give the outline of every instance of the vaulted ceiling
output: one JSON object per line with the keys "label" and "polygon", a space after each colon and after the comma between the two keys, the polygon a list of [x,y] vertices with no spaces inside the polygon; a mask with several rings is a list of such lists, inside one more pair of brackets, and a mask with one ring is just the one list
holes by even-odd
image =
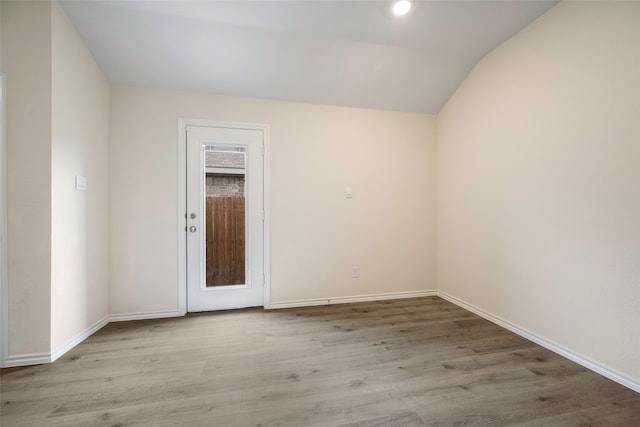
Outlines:
{"label": "vaulted ceiling", "polygon": [[390,1],[272,0],[250,1],[85,1],[62,0],[62,6],[111,84],[131,86],[194,91],[231,95],[424,113],[438,113],[480,58],[552,7],[557,1],[528,0],[472,1],[418,1],[406,17],[392,16]]}

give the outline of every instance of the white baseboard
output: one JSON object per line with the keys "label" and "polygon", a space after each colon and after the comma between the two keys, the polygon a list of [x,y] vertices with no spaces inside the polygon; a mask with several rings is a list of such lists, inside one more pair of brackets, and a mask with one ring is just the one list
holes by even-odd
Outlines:
{"label": "white baseboard", "polygon": [[603,365],[586,357],[531,332],[500,317],[487,312],[486,311],[442,291],[438,291],[436,295],[462,308],[488,320],[537,344],[568,359],[639,393],[640,393],[640,382],[637,381],[609,367]]}
{"label": "white baseboard", "polygon": [[109,316],[106,316],[82,331],[52,352],[50,353],[31,354],[21,355],[12,355],[7,357],[3,366],[4,367],[12,367],[51,363],[58,359],[73,348],[103,327],[109,323]]}
{"label": "white baseboard", "polygon": [[143,320],[163,318],[184,316],[185,313],[181,313],[177,310],[172,310],[168,311],[141,312],[117,314],[113,314],[109,316],[109,322],[115,322],[137,320]]}
{"label": "white baseboard", "polygon": [[5,368],[12,367],[51,363],[58,359],[97,331],[111,322],[150,319],[182,316],[185,314],[175,310],[170,311],[143,312],[120,314],[106,316],[75,336],[52,352],[48,353],[17,355],[13,355],[7,356],[1,367]]}
{"label": "white baseboard", "polygon": [[51,353],[51,362],[56,360],[97,331],[109,323],[109,316],[105,316],[105,317],[96,322],[92,325],[81,332]]}
{"label": "white baseboard", "polygon": [[[554,352],[618,383],[640,393],[640,382],[612,369],[531,332],[502,318],[442,291],[430,290],[390,293],[386,293],[319,299],[296,300],[272,303],[264,309],[275,309],[372,301],[433,296],[438,296],[464,309],[469,311]],[[51,353],[32,354],[7,356],[3,367],[11,367],[50,363],[56,360],[77,345],[110,322],[176,317],[185,315],[176,309],[169,311],[141,312],[110,315],[100,320],[80,333]]]}
{"label": "white baseboard", "polygon": [[39,354],[11,355],[7,356],[3,368],[33,365],[51,363],[51,353],[41,353]]}
{"label": "white baseboard", "polygon": [[264,309],[276,309],[325,305],[339,304],[361,302],[386,300],[434,296],[438,295],[436,290],[423,290],[421,291],[412,291],[389,293],[385,293],[361,295],[355,296],[337,297],[318,299],[294,300],[278,302],[273,302]]}
{"label": "white baseboard", "polygon": [[294,300],[278,302],[273,302],[268,305],[265,305],[264,308],[269,310],[274,309],[290,308],[299,307],[305,307],[325,305],[329,305],[329,299],[307,299],[305,300]]}

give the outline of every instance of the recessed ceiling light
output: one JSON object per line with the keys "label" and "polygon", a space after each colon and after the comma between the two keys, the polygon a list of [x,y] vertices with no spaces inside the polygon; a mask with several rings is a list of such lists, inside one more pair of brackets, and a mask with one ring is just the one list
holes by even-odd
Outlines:
{"label": "recessed ceiling light", "polygon": [[402,16],[407,14],[410,10],[412,6],[411,2],[407,0],[399,0],[394,4],[392,9],[395,16]]}

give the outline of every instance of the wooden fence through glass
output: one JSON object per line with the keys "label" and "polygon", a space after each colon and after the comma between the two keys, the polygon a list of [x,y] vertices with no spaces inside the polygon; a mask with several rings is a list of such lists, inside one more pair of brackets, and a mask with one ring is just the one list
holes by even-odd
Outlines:
{"label": "wooden fence through glass", "polygon": [[245,197],[206,197],[206,286],[209,287],[245,284]]}

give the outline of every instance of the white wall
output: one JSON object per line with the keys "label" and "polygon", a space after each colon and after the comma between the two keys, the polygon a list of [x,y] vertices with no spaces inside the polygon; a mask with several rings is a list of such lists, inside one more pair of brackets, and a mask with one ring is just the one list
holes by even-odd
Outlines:
{"label": "white wall", "polygon": [[640,233],[640,26],[640,2],[563,2],[480,61],[438,117],[438,285],[439,289],[640,382]]}
{"label": "white wall", "polygon": [[49,353],[50,347],[51,193],[51,2],[2,1],[2,65],[7,77],[7,140],[8,268],[9,290],[9,355]]}
{"label": "white wall", "polygon": [[[55,350],[109,314],[108,194],[109,88],[107,81],[58,4],[54,2],[52,12],[52,82],[51,219],[52,223],[51,296],[51,347]],[[88,178],[88,191],[77,191],[74,186],[76,174]]]}
{"label": "white wall", "polygon": [[7,262],[6,239],[6,152],[6,94],[4,70],[2,66],[2,7],[0,4],[0,84],[2,93],[0,103],[0,366],[2,366],[6,357],[7,345],[7,298],[8,294],[7,289]]}
{"label": "white wall", "polygon": [[[177,215],[177,118],[191,118],[268,124],[271,128],[271,236],[272,302],[378,293],[435,289],[435,116],[216,96],[202,94],[114,87],[111,92],[110,203],[111,251],[111,309],[114,314],[125,313],[176,310],[178,290]],[[353,186],[354,199],[344,199],[343,192],[346,185]],[[351,279],[352,265],[361,267],[361,279]]]}
{"label": "white wall", "polygon": [[[7,75],[7,163],[8,249],[9,365],[47,361],[56,350],[108,315],[109,302],[108,261],[108,178],[109,86],[57,2],[2,1],[1,64]],[[74,191],[74,178],[77,173],[89,177],[89,191],[82,193]]]}
{"label": "white wall", "polygon": [[0,72],[4,72],[4,68],[2,66],[2,8],[0,4]]}

